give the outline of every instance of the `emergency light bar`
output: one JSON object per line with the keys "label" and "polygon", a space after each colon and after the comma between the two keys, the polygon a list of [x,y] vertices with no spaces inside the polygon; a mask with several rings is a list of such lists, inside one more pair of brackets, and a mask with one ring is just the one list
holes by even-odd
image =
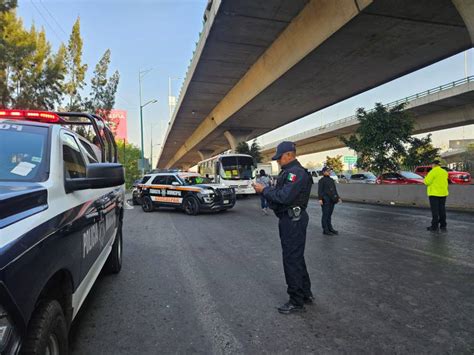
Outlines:
{"label": "emergency light bar", "polygon": [[32,120],[45,123],[58,123],[61,119],[57,114],[49,112],[42,111],[22,110],[0,110],[0,118],[4,118],[23,119]]}

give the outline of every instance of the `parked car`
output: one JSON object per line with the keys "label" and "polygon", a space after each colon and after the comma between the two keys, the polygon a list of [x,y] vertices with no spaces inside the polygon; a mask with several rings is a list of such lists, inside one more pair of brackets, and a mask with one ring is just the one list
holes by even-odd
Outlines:
{"label": "parked car", "polygon": [[338,174],[338,179],[340,183],[348,183],[350,179],[351,175],[352,174]]}
{"label": "parked car", "polygon": [[211,212],[224,211],[233,208],[236,202],[236,195],[234,189],[222,184],[212,183],[209,178],[204,177],[196,173],[175,172],[146,175],[138,186],[142,208],[144,212],[151,212],[156,209],[163,207],[170,207],[183,210],[187,215],[196,215],[201,212]]}
{"label": "parked car", "polygon": [[411,184],[423,184],[423,177],[417,174],[407,171],[399,171],[401,172],[384,173],[379,176],[376,181],[377,184],[406,184],[404,185]]}
{"label": "parked car", "polygon": [[365,173],[359,173],[351,175],[350,180],[349,178],[349,183],[354,184],[352,183],[357,183],[362,184],[360,183],[371,184],[375,184],[376,182],[376,177],[373,173],[367,172],[363,172]]}
{"label": "parked car", "polygon": [[[448,177],[449,183],[454,184],[471,184],[472,180],[471,174],[467,172],[456,171],[451,169],[447,167],[441,167],[444,169],[448,172]],[[423,177],[427,175],[428,173],[432,168],[432,166],[420,166],[415,168],[415,173],[422,176]]]}
{"label": "parked car", "polygon": [[[309,171],[311,174],[313,179],[313,183],[318,183],[320,179],[324,176],[322,172],[322,170],[309,170]],[[339,181],[339,179],[335,172],[331,171],[330,176],[337,184]]]}
{"label": "parked car", "polygon": [[[100,117],[93,114],[15,110],[2,110],[0,112],[0,334],[0,354],[68,354],[68,334],[72,323],[102,269],[115,273],[120,272],[122,264],[122,232],[124,197],[124,171],[122,165],[117,163],[117,149],[111,131]],[[85,127],[99,137],[98,147],[79,133]]]}
{"label": "parked car", "polygon": [[147,181],[150,177],[150,175],[146,175],[141,179],[139,179],[135,180],[132,186],[132,204],[135,205],[139,205],[142,203],[141,202],[138,185]]}

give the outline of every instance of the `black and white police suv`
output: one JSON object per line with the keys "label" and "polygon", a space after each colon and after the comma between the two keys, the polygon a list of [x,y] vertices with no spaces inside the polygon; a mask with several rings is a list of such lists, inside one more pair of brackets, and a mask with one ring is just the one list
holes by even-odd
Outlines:
{"label": "black and white police suv", "polygon": [[211,180],[196,173],[176,172],[158,173],[145,175],[138,186],[140,199],[143,211],[150,212],[159,207],[172,207],[184,210],[187,215],[196,215],[200,212],[223,211],[234,207],[236,198],[234,189],[220,184],[213,184]]}
{"label": "black and white police suv", "polygon": [[58,113],[0,109],[0,353],[63,354],[68,353],[68,329],[104,265],[111,273],[118,273],[121,268],[123,207],[124,199],[124,170],[117,162],[117,151],[111,131],[100,117],[81,113]]}

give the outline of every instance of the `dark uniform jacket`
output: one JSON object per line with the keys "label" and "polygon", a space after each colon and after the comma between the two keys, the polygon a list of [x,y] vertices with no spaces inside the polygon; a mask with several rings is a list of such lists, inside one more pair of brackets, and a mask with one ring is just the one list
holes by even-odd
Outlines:
{"label": "dark uniform jacket", "polygon": [[301,166],[297,159],[282,167],[282,169],[278,177],[276,187],[267,187],[263,190],[263,194],[269,203],[270,208],[274,211],[277,216],[281,217],[289,208],[298,206],[302,208],[303,210],[307,208],[313,181],[311,176],[307,170]]}
{"label": "dark uniform jacket", "polygon": [[318,199],[324,201],[324,203],[337,203],[339,199],[339,197],[337,191],[335,182],[331,177],[327,176],[324,176],[319,180],[318,185]]}

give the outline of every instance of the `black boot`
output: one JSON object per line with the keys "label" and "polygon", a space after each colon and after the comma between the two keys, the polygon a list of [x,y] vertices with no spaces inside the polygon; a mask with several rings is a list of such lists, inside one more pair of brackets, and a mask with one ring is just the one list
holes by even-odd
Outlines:
{"label": "black boot", "polygon": [[297,306],[291,303],[292,302],[288,302],[283,305],[277,308],[280,313],[285,314],[296,313],[301,312],[305,312],[305,310],[304,306]]}
{"label": "black boot", "polygon": [[330,227],[329,230],[330,232],[336,235],[337,235],[340,233],[332,227]]}
{"label": "black boot", "polygon": [[430,226],[431,227],[427,227],[427,231],[434,232],[438,232],[438,228]]}
{"label": "black boot", "polygon": [[325,235],[335,235],[333,233],[328,230],[324,230],[323,233]]}

